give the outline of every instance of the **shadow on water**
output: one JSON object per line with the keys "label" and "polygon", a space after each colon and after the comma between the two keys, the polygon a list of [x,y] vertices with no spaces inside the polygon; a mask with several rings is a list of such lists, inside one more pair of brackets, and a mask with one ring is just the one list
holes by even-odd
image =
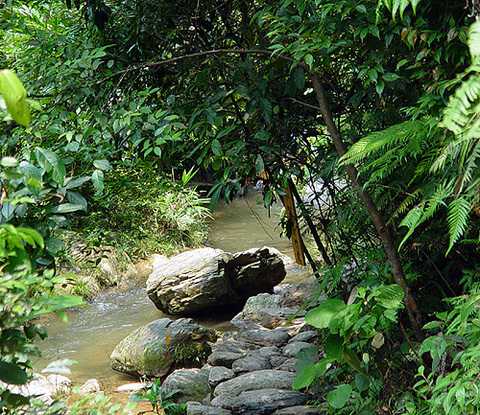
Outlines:
{"label": "shadow on water", "polygon": [[[47,325],[49,337],[39,345],[43,355],[36,363],[37,368],[42,369],[51,361],[66,358],[75,360],[79,363],[72,367],[72,379],[76,384],[91,378],[97,378],[108,390],[133,379],[115,372],[110,368],[109,355],[117,343],[136,328],[166,315],[156,309],[147,296],[144,287],[137,287],[124,292],[110,291],[101,295],[88,305],[78,310],[70,312],[68,324],[53,318]],[[261,246],[272,246],[291,256],[291,246],[288,240],[279,236],[278,220],[279,208],[273,208],[270,217],[262,204],[258,194],[251,192],[246,198],[238,199],[227,205],[221,204],[213,214],[214,220],[211,225],[207,245],[233,252]],[[210,317],[206,315],[197,320],[205,326],[221,330],[229,327],[229,321],[232,316],[216,312]]]}

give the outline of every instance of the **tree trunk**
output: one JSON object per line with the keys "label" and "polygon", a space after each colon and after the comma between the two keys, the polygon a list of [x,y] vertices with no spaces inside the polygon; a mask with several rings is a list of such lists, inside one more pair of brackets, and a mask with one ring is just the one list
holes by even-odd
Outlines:
{"label": "tree trunk", "polygon": [[[400,259],[391,232],[376,206],[370,195],[364,191],[358,179],[358,171],[353,165],[347,165],[346,170],[353,187],[358,193],[365,206],[374,225],[378,235],[382,242],[387,258],[391,265],[394,279],[397,284],[403,289],[405,297],[405,303],[408,315],[413,328],[419,335],[421,332],[421,316],[416,303],[406,282]],[[337,153],[341,158],[346,152],[346,147],[342,139],[341,135],[334,122],[333,118],[324,89],[317,75],[313,74],[311,79],[322,116],[326,125],[328,132],[332,139]]]}
{"label": "tree trunk", "polygon": [[304,266],[306,265],[305,260],[304,247],[298,223],[298,218],[296,212],[294,199],[292,193],[291,187],[287,186],[285,195],[282,199],[283,205],[284,205],[291,228],[291,237],[294,253],[296,263],[300,265]]}
{"label": "tree trunk", "polygon": [[322,242],[315,226],[311,218],[306,209],[303,201],[300,196],[296,187],[291,178],[289,181],[289,185],[300,209],[302,215],[310,230],[324,261],[328,266],[332,266],[332,262],[330,259],[326,249]]}

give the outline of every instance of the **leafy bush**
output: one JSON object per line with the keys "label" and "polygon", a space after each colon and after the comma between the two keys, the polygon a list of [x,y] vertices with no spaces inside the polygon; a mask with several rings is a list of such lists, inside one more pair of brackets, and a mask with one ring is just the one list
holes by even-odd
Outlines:
{"label": "leafy bush", "polygon": [[199,197],[194,188],[190,188],[168,179],[149,165],[138,165],[134,167],[118,167],[106,180],[105,193],[101,196],[93,199],[89,215],[77,223],[76,228],[84,235],[87,242],[92,245],[108,245],[118,247],[132,258],[143,257],[155,252],[170,254],[186,247],[197,246],[206,239],[206,221],[209,217],[208,200]]}
{"label": "leafy bush", "polygon": [[[305,319],[308,324],[322,331],[326,337],[323,343],[324,357],[315,363],[315,354],[306,354],[300,364],[293,388],[300,389],[312,386],[318,378],[331,378],[335,383],[353,378],[349,383],[340,383],[326,395],[326,399],[329,405],[337,410],[343,409],[353,398],[347,411],[353,411],[352,406],[358,414],[368,409],[369,399],[380,393],[382,382],[376,360],[377,353],[384,345],[389,332],[397,321],[398,313],[403,307],[403,290],[397,285],[381,285],[372,287],[358,287],[354,289],[347,303],[339,299],[328,299],[307,313]],[[335,366],[340,364],[340,370]]]}

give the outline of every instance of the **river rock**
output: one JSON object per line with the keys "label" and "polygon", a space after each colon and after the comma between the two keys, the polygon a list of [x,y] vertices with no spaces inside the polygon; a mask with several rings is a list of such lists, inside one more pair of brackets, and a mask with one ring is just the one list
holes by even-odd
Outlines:
{"label": "river rock", "polygon": [[261,370],[244,374],[220,384],[215,388],[214,395],[217,396],[223,395],[228,396],[237,396],[242,392],[260,389],[291,389],[295,375],[289,372],[276,370]]}
{"label": "river rock", "polygon": [[81,395],[85,395],[93,393],[96,393],[101,391],[101,386],[98,380],[96,379],[89,379],[79,388],[78,393]]}
{"label": "river rock", "polygon": [[298,342],[310,342],[314,340],[318,337],[318,333],[314,331],[309,330],[307,331],[301,332],[289,340],[289,343]]}
{"label": "river rock", "polygon": [[246,356],[235,361],[232,365],[232,370],[236,373],[242,373],[256,371],[260,370],[271,369],[271,366],[269,358],[264,356],[258,351],[249,352]]}
{"label": "river rock", "polygon": [[298,312],[298,307],[290,307],[284,306],[284,298],[280,295],[263,293],[250,297],[247,301],[242,311],[231,320],[231,323],[237,327],[242,328],[248,328],[253,324],[258,324],[264,327],[271,328],[275,327]]}
{"label": "river rock", "polygon": [[289,358],[285,360],[278,366],[274,366],[274,368],[281,371],[285,371],[289,372],[296,373],[298,361],[296,358]]}
{"label": "river rock", "polygon": [[321,414],[320,409],[306,406],[293,406],[295,407],[291,407],[278,410],[273,413],[273,415],[317,415]]}
{"label": "river rock", "polygon": [[270,253],[269,248],[257,248],[233,254],[227,253],[217,249],[209,248],[202,248],[185,252],[172,258],[161,266],[155,267],[147,282],[147,292],[149,297],[160,310],[173,315],[192,315],[196,313],[219,307],[243,305],[249,297],[262,292],[271,292],[273,287],[282,281],[286,274],[282,260],[275,253]]}
{"label": "river rock", "polygon": [[206,398],[209,398],[211,390],[209,384],[209,371],[204,369],[178,369],[171,373],[162,384],[162,391],[169,393],[174,393],[173,397],[176,402],[183,403],[190,401],[202,401]]}
{"label": "river rock", "polygon": [[278,329],[257,329],[240,331],[239,336],[241,339],[254,344],[264,346],[268,346],[272,345],[277,346],[281,346],[285,344],[289,340],[289,336],[287,330],[276,328]]}
{"label": "river rock", "polygon": [[16,386],[18,385],[8,385],[0,381],[0,386],[4,387],[12,393],[24,396],[25,397],[35,397],[47,404],[51,404],[54,398],[56,398],[60,395],[65,395],[69,394],[71,386],[71,380],[64,376],[56,374],[45,376],[37,374],[34,374],[32,379],[24,385]]}
{"label": "river rock", "polygon": [[292,357],[296,357],[301,351],[312,348],[316,348],[312,344],[305,342],[294,342],[287,344],[283,350],[284,354],[287,356]]}
{"label": "river rock", "polygon": [[233,362],[247,355],[248,351],[249,351],[255,348],[255,346],[251,344],[247,343],[243,341],[239,341],[231,339],[220,340],[212,346],[212,352],[208,358],[208,363],[213,366],[224,366],[231,369]]}
{"label": "river rock", "polygon": [[221,408],[204,405],[198,402],[187,402],[187,415],[231,415],[232,413],[231,411]]}
{"label": "river rock", "polygon": [[272,389],[261,389],[242,392],[238,397],[224,396],[219,396],[212,401],[212,405],[231,410],[234,414],[243,415],[266,415],[271,414],[277,410],[294,406],[303,405],[308,399],[307,395],[300,392],[290,390]]}
{"label": "river rock", "polygon": [[151,385],[150,383],[140,382],[133,382],[135,383],[130,383],[118,386],[115,390],[115,392],[126,393],[130,393],[137,392],[148,389]]}
{"label": "river rock", "polygon": [[234,371],[231,369],[225,367],[219,366],[218,366],[210,368],[209,376],[208,380],[211,387],[215,387],[216,386],[220,383],[230,379],[234,377],[235,375]]}
{"label": "river rock", "polygon": [[171,320],[167,318],[162,318],[137,329],[119,343],[115,348],[110,356],[112,368],[117,371],[133,375],[161,377],[168,373],[173,365],[199,365],[203,364],[210,349],[208,342],[214,341],[216,336],[213,331],[198,325],[191,319],[183,318],[176,320]]}

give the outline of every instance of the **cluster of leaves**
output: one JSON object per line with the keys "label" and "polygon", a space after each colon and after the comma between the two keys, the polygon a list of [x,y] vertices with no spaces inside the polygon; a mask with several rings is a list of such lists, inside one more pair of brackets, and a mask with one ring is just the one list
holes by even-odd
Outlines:
{"label": "cluster of leaves", "polygon": [[325,332],[325,340],[323,345],[324,357],[317,362],[312,364],[306,355],[300,362],[296,379],[293,386],[297,389],[309,388],[318,378],[327,378],[331,376],[338,380],[342,378],[337,365],[347,365],[355,373],[354,380],[350,383],[341,383],[326,395],[326,400],[331,407],[339,410],[345,407],[351,401],[348,410],[357,413],[368,413],[372,410],[371,403],[365,397],[378,394],[382,387],[381,377],[378,373],[379,369],[375,366],[376,362],[375,355],[385,344],[385,337],[397,321],[398,313],[403,307],[403,290],[397,285],[381,285],[373,287],[358,287],[353,290],[347,304],[339,299],[328,299],[307,313],[305,319],[308,324]]}
{"label": "cluster of leaves", "polygon": [[[34,320],[40,316],[82,304],[82,300],[77,297],[55,295],[55,288],[61,281],[52,270],[37,270],[31,258],[36,256],[33,252],[45,249],[44,240],[37,230],[25,227],[16,227],[11,224],[0,224],[0,381],[5,382],[0,385],[0,410],[7,413],[11,410],[28,404],[28,399],[22,395],[12,392],[8,385],[23,385],[28,381],[31,374],[31,357],[39,352],[32,342],[38,338],[44,338],[47,334]],[[13,71],[2,70],[0,74],[0,93],[7,105],[7,110],[14,120],[28,125],[30,115],[25,90]],[[24,195],[18,194],[6,201],[2,208],[2,213],[16,210],[23,199],[28,199],[28,191]],[[32,185],[38,194],[42,189],[41,183],[34,176],[31,180],[26,179],[25,186]],[[2,165],[14,169],[17,163],[11,158],[3,158]],[[3,178],[13,180],[24,177],[20,174],[14,175],[11,171]],[[58,178],[58,165],[49,165],[51,171],[55,167]],[[2,189],[6,186],[2,181]]]}
{"label": "cluster of leaves", "polygon": [[187,404],[174,403],[174,398],[177,392],[166,392],[162,389],[160,380],[156,379],[147,389],[133,395],[131,398],[134,402],[147,402],[151,405],[153,413],[160,415],[181,415],[186,414]]}

